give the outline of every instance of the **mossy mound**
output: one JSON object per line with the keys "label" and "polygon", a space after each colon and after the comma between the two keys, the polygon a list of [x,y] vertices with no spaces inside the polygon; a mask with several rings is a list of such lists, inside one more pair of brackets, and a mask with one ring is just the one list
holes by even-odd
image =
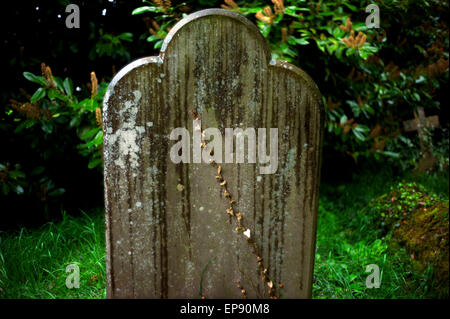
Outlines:
{"label": "mossy mound", "polygon": [[395,187],[391,188],[390,192],[376,199],[369,205],[380,214],[376,218],[382,226],[392,232],[393,243],[405,248],[415,268],[420,272],[424,272],[431,267],[434,271],[433,290],[437,297],[449,297],[449,202],[436,195],[426,192],[424,188],[414,183],[400,183]]}

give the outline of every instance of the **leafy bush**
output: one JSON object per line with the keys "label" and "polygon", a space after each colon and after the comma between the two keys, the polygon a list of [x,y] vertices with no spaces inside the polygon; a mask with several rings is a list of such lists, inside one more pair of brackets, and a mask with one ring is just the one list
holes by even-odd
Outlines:
{"label": "leafy bush", "polygon": [[57,127],[72,129],[76,130],[78,136],[83,142],[77,145],[81,154],[90,158],[88,167],[93,168],[98,166],[102,163],[101,156],[101,148],[103,141],[101,110],[102,101],[107,87],[107,83],[103,82],[99,84],[94,72],[91,73],[91,96],[83,99],[76,96],[72,80],[69,78],[62,79],[52,75],[51,69],[43,63],[41,66],[42,72],[42,76],[38,76],[28,72],[24,72],[24,77],[30,81],[39,84],[40,86],[31,97],[30,101],[22,104],[16,101],[12,101],[12,108],[25,118],[22,119],[18,118],[18,125],[15,130],[16,133],[22,133],[22,131],[31,129],[38,124],[45,134],[51,134],[57,130]]}
{"label": "leafy bush", "polygon": [[435,194],[427,194],[423,186],[415,183],[405,183],[401,182],[396,185],[391,187],[389,193],[383,195],[372,201],[369,207],[379,213],[378,219],[383,227],[396,228],[400,227],[402,224],[406,224],[413,212],[418,209],[421,208],[426,210],[433,206],[439,200],[439,196]]}
{"label": "leafy bush", "polygon": [[[42,63],[41,67],[42,75],[36,75],[27,71],[23,74],[26,79],[38,85],[36,90],[25,103],[10,99],[11,107],[6,114],[14,124],[14,132],[17,140],[24,140],[28,149],[38,157],[24,168],[20,164],[0,163],[0,177],[2,181],[2,194],[7,195],[12,191],[21,196],[34,198],[43,205],[44,217],[49,219],[49,204],[61,201],[60,197],[67,191],[60,181],[56,178],[61,172],[54,172],[53,162],[67,161],[74,148],[80,154],[88,158],[88,167],[102,171],[102,150],[103,138],[101,114],[102,101],[107,85],[106,81],[98,84],[94,71],[91,73],[90,96],[86,96],[88,91],[79,87],[75,89],[72,80],[68,78],[62,79],[53,75],[50,67]],[[73,168],[61,166],[59,170],[70,170]],[[69,186],[71,181],[65,181]],[[97,188],[101,189],[100,183]]]}
{"label": "leafy bush", "polygon": [[[322,90],[326,112],[326,131],[325,146],[349,155],[356,161],[361,157],[381,160],[388,156],[394,158],[394,162],[409,161],[399,155],[404,148],[411,148],[416,137],[403,135],[401,121],[411,118],[418,105],[435,112],[440,108],[439,92],[448,82],[448,46],[447,1],[384,1],[378,4],[381,12],[381,29],[370,29],[365,25],[367,1],[358,0],[329,2],[297,0],[290,1],[272,0],[272,6],[266,0],[252,2],[225,0],[221,7],[238,12],[255,22],[270,45],[273,59],[286,60],[300,66],[312,76]],[[147,14],[150,35],[146,39],[158,49],[173,24],[190,12],[205,7],[218,7],[216,2],[188,1],[172,6],[170,1],[144,1],[148,5],[134,9],[133,14]],[[397,143],[400,138],[405,143]]]}

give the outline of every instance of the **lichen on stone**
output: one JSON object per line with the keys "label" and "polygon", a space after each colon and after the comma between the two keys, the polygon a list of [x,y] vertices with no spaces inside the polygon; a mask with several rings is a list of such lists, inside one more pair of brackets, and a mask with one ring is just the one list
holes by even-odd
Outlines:
{"label": "lichen on stone", "polygon": [[137,116],[139,106],[139,102],[142,96],[141,92],[137,90],[133,91],[134,99],[132,100],[125,101],[123,109],[118,112],[122,122],[118,129],[114,133],[111,127],[106,127],[107,136],[110,147],[117,148],[117,152],[112,152],[111,155],[116,157],[114,163],[121,169],[126,169],[127,163],[128,163],[134,177],[136,176],[136,172],[135,172],[139,165],[140,141],[142,136],[145,132],[145,126],[136,126]]}

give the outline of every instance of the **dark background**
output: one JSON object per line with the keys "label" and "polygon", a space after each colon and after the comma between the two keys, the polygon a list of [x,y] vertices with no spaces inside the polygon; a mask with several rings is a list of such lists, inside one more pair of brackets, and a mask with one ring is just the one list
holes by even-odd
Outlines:
{"label": "dark background", "polygon": [[[20,99],[19,87],[32,94],[37,86],[26,80],[22,74],[25,70],[39,75],[41,61],[51,66],[53,73],[63,78],[69,77],[80,86],[90,82],[89,73],[95,71],[99,80],[103,78],[109,80],[113,74],[113,64],[117,70],[138,57],[155,54],[150,45],[140,45],[129,46],[130,61],[105,56],[100,60],[91,60],[88,55],[95,44],[95,39],[87,39],[101,28],[112,33],[133,32],[135,37],[146,32],[146,28],[141,17],[131,16],[132,10],[143,3],[139,1],[90,1],[70,1],[80,6],[80,28],[68,29],[65,24],[66,17],[71,13],[65,13],[66,1],[9,1],[2,4],[0,23],[1,34],[2,88],[0,94],[2,113],[10,97]],[[0,161],[19,162],[26,167],[35,165],[40,159],[57,185],[66,189],[66,193],[57,200],[44,203],[35,197],[29,196],[25,199],[18,195],[0,196],[1,228],[14,228],[18,226],[36,226],[47,220],[60,219],[62,208],[71,214],[79,214],[79,209],[86,210],[103,205],[103,177],[99,171],[87,169],[88,159],[80,155],[75,148],[65,147],[77,136],[61,136],[57,139],[47,141],[54,150],[51,156],[43,161],[40,148],[32,149],[26,136],[11,135],[13,129],[7,119],[3,118],[0,128]],[[46,208],[48,212],[46,217],[42,213]],[[102,15],[102,10],[106,8],[106,16]],[[60,153],[58,149],[65,149]]]}

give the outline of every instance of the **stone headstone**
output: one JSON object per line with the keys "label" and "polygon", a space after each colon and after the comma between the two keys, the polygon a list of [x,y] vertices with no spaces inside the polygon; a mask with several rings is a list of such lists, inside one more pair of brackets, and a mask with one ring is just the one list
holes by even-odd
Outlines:
{"label": "stone headstone", "polygon": [[405,121],[403,123],[405,132],[418,131],[419,142],[422,154],[422,156],[416,166],[416,172],[423,173],[432,168],[433,168],[437,160],[433,153],[432,144],[428,134],[430,129],[435,129],[433,128],[439,127],[439,119],[437,115],[426,117],[425,112],[423,107],[418,108],[414,119]]}
{"label": "stone headstone", "polygon": [[[237,13],[221,9],[208,9],[191,14],[176,24],[166,38],[159,56],[143,58],[129,64],[114,77],[106,94],[103,109],[104,127],[104,168],[107,250],[107,294],[109,298],[266,298],[270,297],[307,298],[311,296],[320,170],[323,114],[320,94],[314,82],[302,70],[286,62],[272,61],[267,44],[257,27]],[[225,143],[217,144],[229,128],[237,130],[233,152],[239,154],[229,162],[230,151]],[[237,148],[238,139],[245,136],[246,148]],[[213,142],[215,152],[204,155],[209,145]],[[245,163],[237,163],[242,151],[246,152]],[[198,133],[215,136],[213,141],[205,137],[198,139]],[[261,142],[258,148],[251,149],[251,141]],[[239,217],[246,223],[239,231]],[[200,162],[197,151],[202,143]]]}

